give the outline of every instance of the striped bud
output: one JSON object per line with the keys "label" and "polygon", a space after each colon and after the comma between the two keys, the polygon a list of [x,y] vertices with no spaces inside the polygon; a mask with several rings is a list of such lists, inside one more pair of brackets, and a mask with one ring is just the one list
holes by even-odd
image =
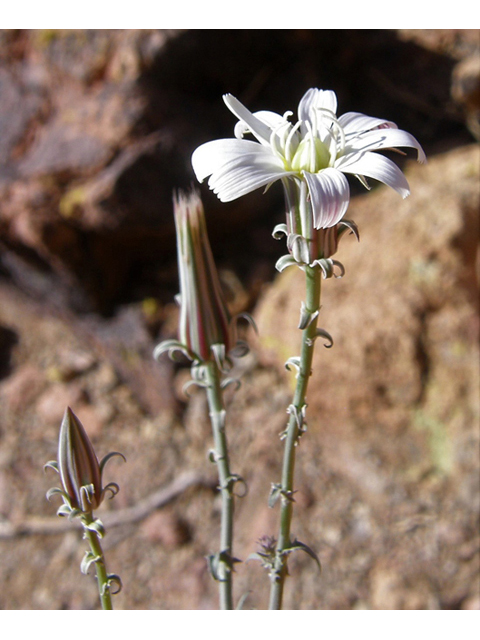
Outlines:
{"label": "striped bud", "polygon": [[71,508],[80,510],[85,513],[92,511],[102,503],[103,496],[100,466],[91,442],[83,426],[72,410],[68,407],[65,412],[60,430],[58,454],[58,469],[65,494],[68,496]]}
{"label": "striped bud", "polygon": [[228,353],[235,344],[235,331],[223,295],[208,238],[202,202],[197,192],[187,195],[180,193],[174,197],[174,210],[177,239],[177,247],[180,281],[180,294],[178,298],[180,306],[179,333],[179,342],[190,351],[196,361],[205,362],[212,360],[221,344],[223,353]]}

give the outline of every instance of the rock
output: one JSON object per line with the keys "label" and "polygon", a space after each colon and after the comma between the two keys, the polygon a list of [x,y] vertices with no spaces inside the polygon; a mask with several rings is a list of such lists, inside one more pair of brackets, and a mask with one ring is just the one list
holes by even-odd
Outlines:
{"label": "rock", "polygon": [[69,406],[74,410],[76,414],[79,413],[78,408],[78,404],[82,401],[83,395],[83,390],[79,385],[58,383],[54,383],[38,398],[36,405],[36,412],[40,420],[50,425],[57,424],[60,426],[65,410]]}
{"label": "rock", "polygon": [[9,162],[16,146],[20,144],[26,133],[31,121],[39,111],[42,103],[42,99],[37,90],[29,90],[22,81],[7,69],[0,67],[0,189],[3,182],[7,183],[14,178],[16,171],[13,165]]}
{"label": "rock", "polygon": [[466,121],[473,135],[480,141],[480,52],[465,58],[458,63],[453,71],[452,78],[451,92],[454,99],[462,108],[466,115]]}
{"label": "rock", "polygon": [[157,511],[148,517],[142,525],[142,531],[149,541],[159,543],[167,549],[174,549],[186,543],[190,538],[186,525],[170,510],[165,509]]}
{"label": "rock", "polygon": [[23,409],[24,411],[35,400],[45,387],[46,383],[45,374],[37,366],[29,364],[24,364],[16,369],[16,371],[0,384],[0,391],[3,401],[10,411],[15,412]]}

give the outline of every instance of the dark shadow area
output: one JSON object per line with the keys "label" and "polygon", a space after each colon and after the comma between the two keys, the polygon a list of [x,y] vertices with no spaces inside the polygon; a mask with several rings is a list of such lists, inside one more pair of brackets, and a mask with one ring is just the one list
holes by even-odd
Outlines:
{"label": "dark shadow area", "polygon": [[11,361],[12,350],[18,342],[18,336],[16,332],[5,326],[0,326],[0,381],[10,374],[12,368]]}

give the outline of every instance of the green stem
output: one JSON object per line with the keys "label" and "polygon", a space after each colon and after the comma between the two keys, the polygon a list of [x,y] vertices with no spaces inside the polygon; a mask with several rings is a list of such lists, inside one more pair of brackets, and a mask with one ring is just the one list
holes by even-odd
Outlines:
{"label": "green stem", "polygon": [[233,610],[232,583],[233,559],[232,553],[233,541],[233,525],[234,499],[232,487],[235,481],[230,472],[228,450],[225,429],[225,411],[221,386],[221,374],[215,361],[205,364],[207,388],[207,394],[215,448],[215,460],[218,471],[222,503],[221,520],[220,549],[216,563],[216,571],[219,584],[220,608],[224,610]]}
{"label": "green stem", "polygon": [[288,574],[287,567],[287,560],[288,550],[291,546],[290,532],[293,509],[294,478],[296,446],[302,431],[302,417],[306,405],[305,400],[312,364],[317,325],[316,313],[320,307],[321,279],[321,268],[307,266],[305,270],[306,276],[306,312],[312,314],[313,319],[302,332],[302,343],[299,370],[292,404],[290,408],[290,416],[286,432],[281,487],[281,505],[279,533],[276,550],[274,567],[271,573],[270,610],[278,610],[282,608],[283,593],[285,580]]}
{"label": "green stem", "polygon": [[[104,556],[100,541],[99,535],[94,531],[84,526],[85,537],[89,542],[90,548],[92,553],[97,559],[94,564],[95,564],[98,586],[101,604],[103,610],[113,610],[110,588],[110,585]],[[94,522],[93,514],[84,514],[82,519],[84,520],[86,524],[90,524]]]}

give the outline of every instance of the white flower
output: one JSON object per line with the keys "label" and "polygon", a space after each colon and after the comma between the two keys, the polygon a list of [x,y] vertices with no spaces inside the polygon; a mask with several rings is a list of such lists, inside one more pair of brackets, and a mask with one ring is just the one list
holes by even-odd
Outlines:
{"label": "white flower", "polygon": [[[349,204],[350,192],[345,174],[355,174],[367,188],[366,177],[375,179],[393,188],[405,198],[410,192],[406,178],[393,161],[375,152],[400,147],[411,147],[417,149],[419,162],[425,162],[426,158],[422,148],[416,139],[407,132],[398,129],[394,123],[352,112],[336,117],[337,99],[334,91],[312,88],[307,91],[298,105],[298,123],[292,124],[288,119],[293,112],[286,112],[283,116],[269,111],[260,111],[253,114],[230,94],[224,96],[225,103],[239,120],[235,127],[235,138],[207,142],[196,149],[192,156],[192,163],[197,179],[201,182],[210,175],[208,185],[223,202],[231,201],[259,188],[281,179],[286,187],[286,181],[302,182],[306,184],[313,215],[313,224],[316,229],[332,227],[342,219]],[[251,133],[259,142],[243,140],[244,133]]]}

